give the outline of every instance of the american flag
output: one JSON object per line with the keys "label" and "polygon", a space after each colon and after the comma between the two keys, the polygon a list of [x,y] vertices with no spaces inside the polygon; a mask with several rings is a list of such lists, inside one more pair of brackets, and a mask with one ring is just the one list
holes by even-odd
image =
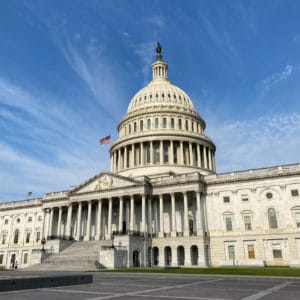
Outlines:
{"label": "american flag", "polygon": [[110,142],[110,135],[109,135],[105,137],[100,139],[100,144],[102,145],[111,143]]}

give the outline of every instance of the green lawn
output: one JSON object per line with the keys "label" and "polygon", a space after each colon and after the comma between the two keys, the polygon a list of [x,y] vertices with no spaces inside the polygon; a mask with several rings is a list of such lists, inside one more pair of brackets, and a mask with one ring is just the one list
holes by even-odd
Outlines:
{"label": "green lawn", "polygon": [[163,273],[186,274],[215,274],[236,275],[248,275],[271,276],[289,276],[300,277],[300,268],[278,267],[266,267],[262,268],[256,267],[247,267],[249,268],[241,267],[236,267],[234,268],[228,267],[224,268],[179,268],[157,269],[153,268],[144,269],[140,268],[132,269],[127,269],[105,270],[99,270],[99,272],[116,272],[149,273]]}

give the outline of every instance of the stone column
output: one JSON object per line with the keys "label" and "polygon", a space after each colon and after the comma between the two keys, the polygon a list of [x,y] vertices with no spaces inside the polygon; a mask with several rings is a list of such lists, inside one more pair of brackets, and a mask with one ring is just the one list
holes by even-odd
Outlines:
{"label": "stone column", "polygon": [[173,166],[174,162],[174,151],[173,140],[171,140],[170,143],[170,151],[169,160],[169,164],[172,164]]}
{"label": "stone column", "polygon": [[144,164],[144,151],[143,144],[141,141],[140,146],[140,157],[141,161],[140,165],[143,166]]}
{"label": "stone column", "polygon": [[201,162],[200,150],[200,146],[201,145],[197,144],[197,158],[198,160],[197,161],[198,167],[202,167]]}
{"label": "stone column", "polygon": [[88,211],[87,216],[86,233],[84,239],[85,241],[89,241],[90,239],[91,223],[91,218],[92,202],[90,201],[88,201]]}
{"label": "stone column", "polygon": [[175,198],[175,193],[172,193],[170,194],[171,198],[171,203],[172,219],[172,226],[171,237],[175,237],[177,236],[176,219],[176,215]]}
{"label": "stone column", "polygon": [[184,154],[183,143],[184,142],[180,141],[180,162],[183,166],[184,162]]}
{"label": "stone column", "polygon": [[134,144],[132,144],[132,148],[131,159],[131,167],[134,167],[135,165],[134,159],[135,157],[135,148]]}
{"label": "stone column", "polygon": [[163,203],[163,196],[161,193],[159,196],[159,201],[160,217],[160,224],[159,233],[159,237],[164,237],[164,220]]}
{"label": "stone column", "polygon": [[145,230],[146,232],[145,228],[146,212],[146,207],[145,209],[146,204],[145,200],[145,196],[143,193],[142,197],[141,214],[141,231],[145,236]]}
{"label": "stone column", "polygon": [[100,240],[101,238],[101,222],[102,222],[101,218],[102,212],[102,201],[100,198],[98,201],[97,218],[96,225],[97,223],[96,232],[96,240]]}
{"label": "stone column", "polygon": [[152,196],[149,196],[148,201],[148,220],[147,229],[149,230],[147,230],[150,235],[152,235]]}
{"label": "stone column", "polygon": [[150,141],[150,164],[153,165],[153,141]]}
{"label": "stone column", "polygon": [[42,238],[43,238],[47,239],[49,234],[49,230],[50,214],[50,209],[47,208],[43,210],[43,220],[44,224],[43,229]]}
{"label": "stone column", "polygon": [[209,169],[212,170],[212,164],[211,155],[211,151],[208,147],[208,157]]}
{"label": "stone column", "polygon": [[112,198],[109,198],[108,213],[108,239],[111,239],[112,229]]}
{"label": "stone column", "polygon": [[49,227],[48,236],[52,237],[50,236],[52,236],[52,231],[53,217],[54,213],[53,212],[54,208],[50,208],[50,212]]}
{"label": "stone column", "polygon": [[118,231],[121,232],[122,232],[123,216],[123,199],[121,196],[119,199],[119,220]]}
{"label": "stone column", "polygon": [[61,227],[62,211],[62,206],[59,207],[58,223],[57,230],[57,234],[58,238],[60,237],[61,233]]}
{"label": "stone column", "polygon": [[130,197],[130,229],[128,230],[133,231],[134,231],[134,197],[132,194]]}
{"label": "stone column", "polygon": [[160,144],[160,164],[163,164],[163,150],[164,152],[163,147],[163,142],[161,139]]}
{"label": "stone column", "polygon": [[122,170],[122,161],[121,154],[121,150],[119,147],[118,152],[118,170]]}
{"label": "stone column", "polygon": [[193,143],[189,142],[189,161],[190,159],[189,164],[191,166],[193,166],[193,157],[192,144]]}
{"label": "stone column", "polygon": [[196,205],[197,209],[196,216],[197,235],[199,236],[203,234],[202,226],[201,213],[200,195],[200,192],[198,191],[195,192],[196,196]]}
{"label": "stone column", "polygon": [[82,206],[82,202],[80,202],[78,203],[77,218],[77,231],[76,236],[77,240],[79,240],[81,235],[81,220]]}
{"label": "stone column", "polygon": [[128,158],[127,157],[128,153],[127,152],[127,146],[125,146],[124,149],[124,162],[125,160],[124,165],[125,170],[128,166],[127,163]]}
{"label": "stone column", "polygon": [[70,203],[68,207],[67,216],[66,234],[66,238],[69,239],[71,236],[71,229],[72,213],[72,203]]}
{"label": "stone column", "polygon": [[188,209],[188,196],[187,192],[183,192],[184,200],[184,236],[189,236],[189,226]]}
{"label": "stone column", "polygon": [[208,169],[206,168],[208,168],[207,161],[207,157],[206,146],[203,146],[203,150],[204,164],[204,168]]}

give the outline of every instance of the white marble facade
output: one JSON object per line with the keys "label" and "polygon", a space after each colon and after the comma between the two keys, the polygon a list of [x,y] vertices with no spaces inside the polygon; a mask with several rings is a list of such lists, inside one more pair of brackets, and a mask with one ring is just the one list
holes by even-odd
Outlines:
{"label": "white marble facade", "polygon": [[83,243],[90,240],[111,241],[127,250],[128,266],[163,266],[280,265],[300,266],[300,164],[220,174],[216,173],[215,158],[216,145],[204,134],[206,123],[195,110],[191,100],[184,91],[170,83],[167,78],[167,65],[162,59],[159,48],[152,69],[153,79],[132,98],[126,114],[118,125],[119,137],[110,147],[110,172],[102,172],[78,186],[65,191],[45,194],[42,198],[4,203],[0,204],[0,266],[9,267],[12,261],[17,260],[22,268],[38,262],[40,250],[54,245],[54,241],[73,240]]}

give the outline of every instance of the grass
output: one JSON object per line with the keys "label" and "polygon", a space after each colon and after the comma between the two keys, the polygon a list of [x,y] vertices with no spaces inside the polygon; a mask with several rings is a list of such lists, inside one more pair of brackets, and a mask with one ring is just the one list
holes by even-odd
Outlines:
{"label": "grass", "polygon": [[238,267],[232,268],[234,267],[227,267],[223,268],[169,268],[165,269],[153,268],[148,268],[142,269],[144,268],[125,269],[105,270],[101,270],[98,272],[119,272],[142,273],[163,273],[186,274],[209,274],[220,275],[220,274],[227,275],[244,275],[267,276],[285,276],[300,277],[300,268],[278,267]]}

